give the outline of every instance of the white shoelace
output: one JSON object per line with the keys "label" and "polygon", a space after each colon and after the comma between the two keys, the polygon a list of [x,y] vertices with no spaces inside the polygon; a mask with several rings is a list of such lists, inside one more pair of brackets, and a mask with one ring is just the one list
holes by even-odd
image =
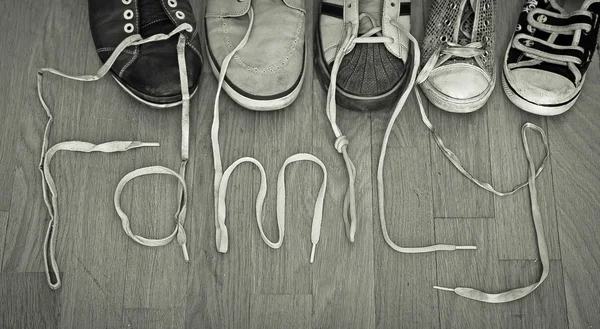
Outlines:
{"label": "white shoelace", "polygon": [[301,153],[290,156],[285,162],[279,172],[277,187],[277,218],[279,237],[277,242],[270,241],[264,233],[262,224],[263,220],[262,214],[264,201],[267,192],[266,175],[263,167],[259,161],[251,157],[244,157],[237,160],[223,172],[219,142],[219,100],[228,67],[233,56],[246,45],[250,35],[254,21],[254,13],[252,8],[249,8],[249,26],[244,37],[240,42],[230,53],[226,55],[222,63],[218,79],[217,93],[215,97],[214,114],[211,132],[211,138],[215,173],[214,180],[214,197],[216,236],[216,247],[219,252],[224,253],[228,252],[228,231],[225,223],[226,215],[226,196],[229,178],[236,167],[244,162],[248,162],[257,166],[261,174],[261,183],[256,202],[256,218],[262,240],[270,247],[274,249],[281,247],[284,238],[285,228],[285,169],[289,163],[301,161],[308,161],[316,163],[320,166],[323,172],[323,180],[315,204],[311,235],[312,248],[309,262],[313,263],[317,243],[319,242],[327,177],[326,167],[318,158],[310,154]]}
{"label": "white shoelace", "polygon": [[[182,131],[181,154],[182,161],[179,174],[165,167],[157,166],[142,168],[126,175],[119,184],[115,193],[115,208],[122,221],[123,227],[127,235],[140,244],[147,246],[158,246],[167,244],[176,236],[179,243],[183,249],[185,261],[189,260],[186,248],[186,236],[183,227],[185,219],[187,198],[185,182],[185,171],[189,153],[189,94],[185,61],[185,36],[180,32],[192,29],[191,25],[185,23],[177,27],[168,34],[157,34],[144,39],[139,35],[133,35],[127,38],[120,43],[106,62],[95,75],[84,75],[80,76],[70,75],[51,68],[44,68],[39,70],[37,80],[38,97],[48,119],[43,136],[40,161],[40,170],[42,177],[42,187],[44,199],[50,218],[44,244],[44,255],[46,278],[51,289],[58,289],[61,284],[59,269],[55,257],[55,248],[59,219],[57,191],[50,170],[50,162],[55,153],[62,150],[88,153],[93,152],[102,152],[106,153],[121,152],[140,147],[158,146],[158,143],[148,143],[127,141],[109,142],[97,145],[80,141],[70,141],[59,143],[48,149],[49,137],[53,116],[43,97],[43,74],[49,73],[68,79],[85,82],[97,81],[106,75],[119,56],[127,47],[169,39],[176,34],[180,34],[177,47],[178,60],[182,90]],[[129,220],[120,207],[120,195],[125,184],[132,179],[139,176],[151,174],[165,174],[175,176],[180,182],[178,189],[179,201],[179,208],[175,217],[177,221],[175,232],[165,239],[148,239],[134,234],[129,227]]]}
{"label": "white shoelace", "polygon": [[[535,181],[547,163],[549,156],[549,144],[545,133],[541,127],[531,123],[525,123],[521,129],[523,145],[528,163],[528,180],[518,185],[511,190],[506,192],[497,191],[492,185],[476,178],[466,170],[456,155],[445,146],[426,114],[419,91],[415,89],[422,121],[429,130],[441,151],[459,171],[463,175],[480,187],[498,196],[509,196],[528,185],[529,188],[533,221],[543,270],[539,280],[535,283],[525,287],[519,288],[496,294],[490,294],[471,288],[460,287],[456,288],[449,288],[434,286],[437,290],[452,291],[461,296],[478,301],[490,303],[503,303],[513,301],[524,297],[541,285],[548,275],[549,269],[549,260],[537,197],[537,193]],[[431,71],[454,56],[465,58],[475,58],[477,62],[483,54],[480,43],[476,42],[462,46],[447,41],[447,46],[439,49],[432,56],[423,68],[416,79],[417,85],[426,81]],[[545,150],[544,160],[537,170],[530,153],[528,141],[526,135],[527,130],[535,130],[541,135]],[[415,47],[415,55],[418,59],[421,55],[415,40],[411,38]],[[416,60],[412,71],[416,72],[420,62]],[[410,86],[412,87],[414,80],[414,74]],[[385,140],[383,150],[385,150],[387,140]],[[383,204],[380,199],[380,207]]]}

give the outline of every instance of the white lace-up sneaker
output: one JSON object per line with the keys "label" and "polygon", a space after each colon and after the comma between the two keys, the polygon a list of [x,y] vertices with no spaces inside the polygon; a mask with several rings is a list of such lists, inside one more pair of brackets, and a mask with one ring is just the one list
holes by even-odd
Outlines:
{"label": "white lace-up sneaker", "polygon": [[490,96],[495,84],[494,38],[495,30],[494,18],[495,8],[495,0],[435,0],[430,11],[430,15],[422,47],[423,54],[421,62],[423,66],[417,82],[431,103],[444,110],[451,112],[465,113],[474,111],[482,107]]}
{"label": "white lace-up sneaker", "polygon": [[515,32],[508,47],[504,61],[502,82],[506,95],[515,105],[528,112],[548,116],[561,114],[571,108],[579,96],[586,74],[597,44],[598,29],[599,25],[600,0],[586,0],[580,10],[569,14],[553,0],[527,0],[518,21]]}

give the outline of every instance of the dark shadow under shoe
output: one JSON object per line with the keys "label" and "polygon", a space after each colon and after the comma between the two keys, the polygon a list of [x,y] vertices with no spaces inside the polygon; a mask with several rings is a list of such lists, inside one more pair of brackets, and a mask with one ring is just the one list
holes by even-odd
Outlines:
{"label": "dark shadow under shoe", "polygon": [[[189,89],[190,94],[194,93],[198,87],[202,64],[202,58],[199,51],[200,43],[193,12],[188,0],[88,0],[88,5],[91,31],[100,59],[104,62],[109,58],[118,44],[131,35],[139,34],[144,38],[160,33],[167,34],[181,24],[188,23],[193,27],[192,31],[182,31],[186,38],[185,56]],[[128,93],[141,102],[156,107],[171,107],[181,103],[181,86],[177,56],[177,35],[167,40],[129,47],[120,55],[111,70],[115,79]]]}

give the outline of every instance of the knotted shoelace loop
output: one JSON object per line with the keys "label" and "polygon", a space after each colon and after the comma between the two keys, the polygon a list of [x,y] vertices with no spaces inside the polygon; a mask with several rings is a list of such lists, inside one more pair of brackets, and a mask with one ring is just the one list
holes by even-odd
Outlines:
{"label": "knotted shoelace loop", "polygon": [[226,217],[226,196],[228,183],[230,176],[236,167],[245,162],[254,164],[259,170],[261,174],[261,183],[256,202],[256,218],[262,240],[270,247],[275,249],[280,248],[283,242],[285,230],[285,168],[290,163],[300,161],[311,161],[320,165],[324,174],[323,182],[316,201],[313,219],[311,236],[312,248],[310,262],[314,261],[315,249],[320,237],[320,233],[327,176],[326,168],[320,160],[311,154],[302,153],[291,156],[286,160],[279,173],[277,189],[277,218],[279,234],[279,238],[277,242],[270,241],[264,233],[262,224],[263,220],[262,212],[267,190],[266,173],[261,163],[253,157],[244,157],[237,160],[223,172],[219,140],[219,128],[220,122],[219,101],[228,68],[233,56],[247,44],[254,22],[254,12],[251,6],[249,12],[249,26],[244,36],[240,42],[223,60],[218,79],[217,91],[215,97],[213,122],[211,129],[211,140],[215,173],[214,180],[215,237],[216,247],[219,252],[224,253],[228,252],[229,238],[228,230],[225,223]]}
{"label": "knotted shoelace loop", "polygon": [[326,113],[336,139],[334,146],[337,151],[342,154],[348,175],[348,187],[344,196],[343,211],[343,218],[348,238],[350,242],[354,242],[357,225],[356,198],[355,193],[356,169],[348,152],[349,139],[341,132],[341,130],[337,124],[337,106],[336,102],[337,76],[343,59],[351,50],[354,45],[360,43],[389,43],[394,41],[391,37],[378,36],[383,28],[377,26],[373,17],[364,13],[359,16],[359,20],[364,18],[368,18],[374,27],[361,36],[357,37],[353,35],[353,28],[352,23],[347,23],[345,27],[341,42],[337,50],[333,63],[330,78],[330,84],[328,89],[326,105]]}
{"label": "knotted shoelace loop", "polygon": [[[57,194],[52,177],[49,170],[49,162],[56,150],[66,150],[89,153],[94,152],[101,152],[108,153],[126,151],[134,148],[146,146],[158,146],[158,143],[126,142],[110,142],[98,145],[79,141],[72,141],[60,143],[48,149],[50,129],[54,118],[43,96],[43,78],[46,73],[77,81],[88,82],[97,81],[106,75],[124,50],[129,47],[168,39],[180,33],[177,48],[180,77],[182,88],[182,150],[181,155],[182,161],[178,178],[184,180],[189,148],[189,94],[187,78],[187,70],[185,64],[185,36],[180,32],[194,30],[190,24],[185,23],[178,26],[168,34],[159,33],[144,39],[138,34],[130,36],[122,41],[115,49],[109,58],[94,75],[72,75],[50,68],[41,68],[37,74],[37,87],[38,97],[47,117],[47,121],[44,131],[42,143],[39,168],[41,173],[42,190],[45,204],[51,218],[44,242],[44,255],[46,276],[50,288],[58,289],[61,284],[59,271],[55,256],[56,233],[59,221],[57,209]],[[176,217],[185,218],[185,184],[179,186],[179,194],[180,206]],[[178,241],[185,241],[185,233],[182,228],[183,220],[178,223]],[[187,252],[184,247],[184,257],[188,259]]]}

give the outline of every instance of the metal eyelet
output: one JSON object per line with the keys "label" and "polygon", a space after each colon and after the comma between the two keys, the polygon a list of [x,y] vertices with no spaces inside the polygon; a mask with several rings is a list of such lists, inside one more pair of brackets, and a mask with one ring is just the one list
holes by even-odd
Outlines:
{"label": "metal eyelet", "polygon": [[446,19],[444,23],[445,23],[446,26],[450,26],[451,25],[451,21],[448,19]]}
{"label": "metal eyelet", "polygon": [[488,36],[486,34],[485,37],[484,35],[482,39],[486,44],[489,43],[489,39],[490,40]]}
{"label": "metal eyelet", "polygon": [[123,15],[125,19],[129,20],[133,18],[134,15],[132,10],[129,9],[125,11]]}
{"label": "metal eyelet", "polygon": [[168,0],[168,4],[171,8],[175,8],[177,5],[177,1],[175,0]]}
{"label": "metal eyelet", "polygon": [[175,14],[177,18],[183,20],[185,18],[185,14],[181,11],[175,11],[177,12]]}
{"label": "metal eyelet", "polygon": [[451,5],[451,9],[455,9],[454,10],[458,8],[458,5],[456,3],[452,3]]}
{"label": "metal eyelet", "polygon": [[134,31],[134,27],[133,24],[129,23],[127,23],[124,27],[124,31],[127,33],[132,33]]}
{"label": "metal eyelet", "polygon": [[132,0],[122,0],[122,3],[125,5],[127,5],[131,4]]}
{"label": "metal eyelet", "polygon": [[522,30],[522,26],[519,24],[517,24],[516,29],[517,33],[518,32]]}
{"label": "metal eyelet", "polygon": [[442,42],[446,42],[448,41],[448,37],[444,35],[440,37],[440,39]]}
{"label": "metal eyelet", "polygon": [[540,23],[545,23],[547,20],[547,16],[543,15],[540,15],[536,20]]}
{"label": "metal eyelet", "polygon": [[484,21],[484,26],[486,26],[486,27],[490,25],[490,21],[489,20],[485,20],[487,21]]}

